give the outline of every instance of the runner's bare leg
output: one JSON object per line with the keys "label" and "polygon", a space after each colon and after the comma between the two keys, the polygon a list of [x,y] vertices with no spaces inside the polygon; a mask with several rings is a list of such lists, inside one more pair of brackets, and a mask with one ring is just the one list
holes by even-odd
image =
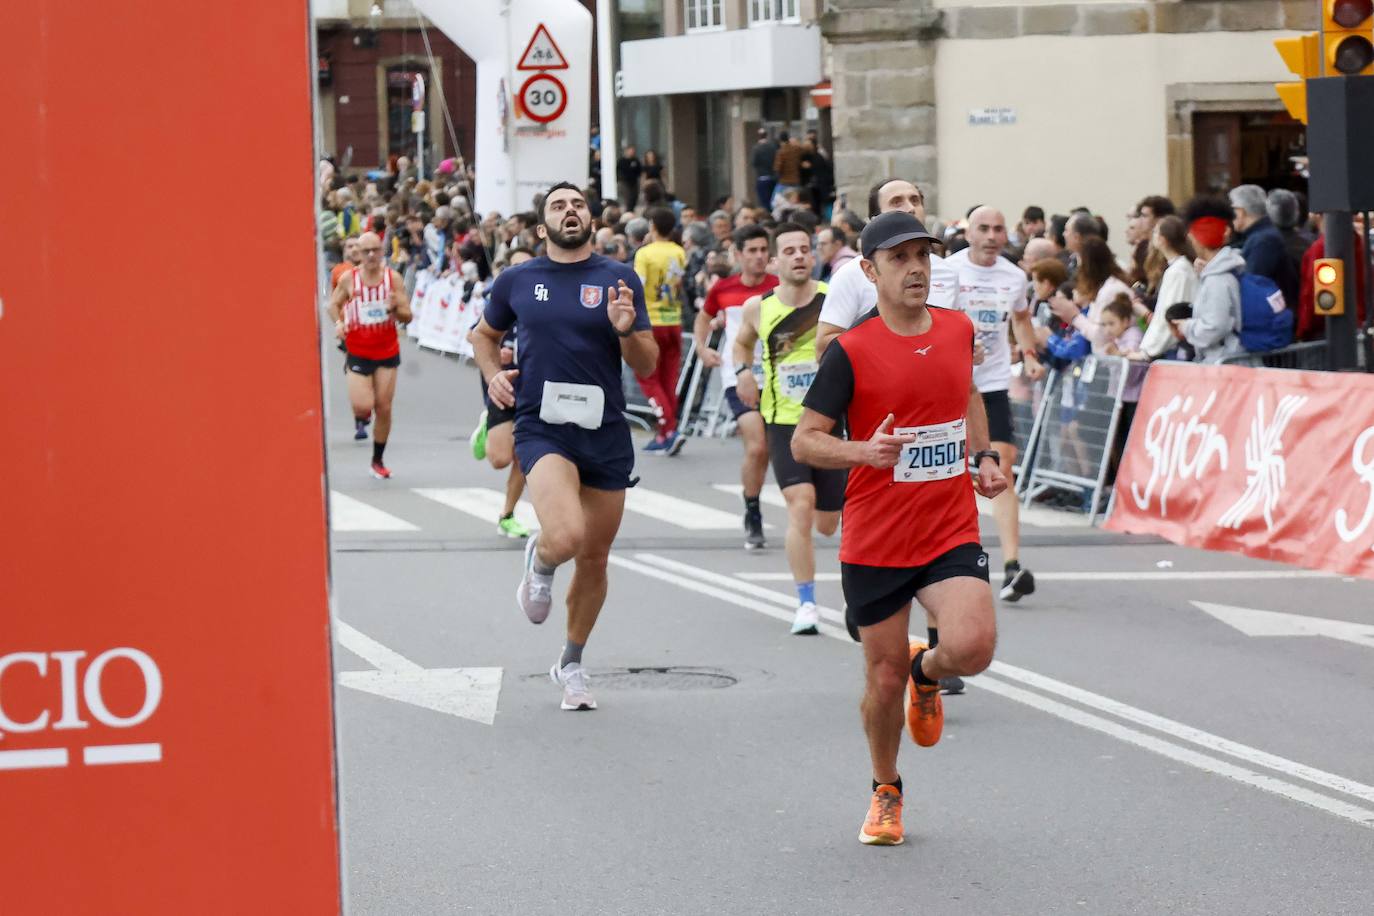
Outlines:
{"label": "runner's bare leg", "polygon": [[607,567],[609,553],[622,521],[625,498],[625,490],[601,490],[584,486],[581,490],[582,514],[585,520],[585,535],[582,547],[575,557],[575,567],[566,600],[568,610],[567,633],[569,642],[585,645],[604,604],[608,588]]}
{"label": "runner's bare leg", "polygon": [[893,783],[898,777],[896,765],[905,717],[904,697],[911,671],[908,630],[911,607],[910,602],[894,615],[877,624],[861,628],[862,645],[865,656],[865,689],[860,709],[873,767],[873,778],[880,783]]}
{"label": "runner's bare leg", "polygon": [[934,680],[944,677],[973,675],[985,670],[992,660],[996,642],[996,621],[991,587],[981,579],[966,576],[942,580],[917,591],[916,599],[938,623],[940,635],[938,647],[926,652],[922,659],[922,669],[927,677]]}

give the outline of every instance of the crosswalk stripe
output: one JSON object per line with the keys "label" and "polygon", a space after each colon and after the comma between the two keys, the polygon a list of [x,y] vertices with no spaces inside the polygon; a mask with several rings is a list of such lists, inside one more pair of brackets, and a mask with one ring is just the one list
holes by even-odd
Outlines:
{"label": "crosswalk stripe", "polygon": [[[777,484],[765,484],[760,493],[760,499],[762,503],[772,506],[785,509],[786,502]],[[731,494],[742,499],[743,493],[743,487],[739,484],[712,484],[713,488],[719,491]]]}
{"label": "crosswalk stripe", "polygon": [[[416,488],[412,491],[421,496],[485,521],[495,524],[504,506],[505,495],[495,489],[476,487],[463,488]],[[515,518],[531,530],[539,527],[537,517],[529,502],[519,501],[515,509]]]}
{"label": "crosswalk stripe", "polygon": [[663,493],[638,487],[626,490],[626,509],[684,529],[693,530],[739,530],[742,525],[742,514],[729,513]]}
{"label": "crosswalk stripe", "polygon": [[404,520],[337,491],[330,490],[330,517],[332,531],[413,531],[418,530],[416,526]]}

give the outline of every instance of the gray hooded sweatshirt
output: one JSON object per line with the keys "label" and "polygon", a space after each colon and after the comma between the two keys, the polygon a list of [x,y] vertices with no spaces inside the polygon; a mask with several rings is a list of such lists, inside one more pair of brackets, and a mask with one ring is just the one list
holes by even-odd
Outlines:
{"label": "gray hooded sweatshirt", "polygon": [[1203,268],[1199,276],[1199,286],[1193,302],[1193,317],[1185,327],[1185,338],[1197,351],[1197,362],[1216,363],[1224,358],[1244,352],[1238,336],[1241,315],[1240,288],[1235,272],[1245,270],[1245,262],[1239,250],[1227,247],[1221,250]]}

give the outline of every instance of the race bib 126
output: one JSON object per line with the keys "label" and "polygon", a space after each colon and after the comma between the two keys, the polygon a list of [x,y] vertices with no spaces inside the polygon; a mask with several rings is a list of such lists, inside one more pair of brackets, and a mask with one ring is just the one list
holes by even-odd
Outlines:
{"label": "race bib 126", "polygon": [[967,470],[966,420],[961,418],[947,423],[916,427],[900,427],[893,430],[894,435],[915,434],[915,441],[905,445],[894,471],[894,481],[900,483],[918,483],[944,480],[964,474]]}

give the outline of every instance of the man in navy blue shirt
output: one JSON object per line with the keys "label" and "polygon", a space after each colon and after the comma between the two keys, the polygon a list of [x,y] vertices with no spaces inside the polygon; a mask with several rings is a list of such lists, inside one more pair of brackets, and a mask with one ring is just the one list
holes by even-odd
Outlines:
{"label": "man in navy blue shirt", "polygon": [[[517,590],[517,603],[533,623],[542,623],[550,611],[553,573],[560,564],[576,560],[567,600],[567,642],[549,675],[563,690],[563,710],[596,709],[580,657],[605,599],[607,558],[623,516],[625,488],[630,487],[634,458],[621,383],[622,358],[639,375],[651,374],[658,359],[640,281],[631,267],[593,253],[591,216],[583,192],[566,181],[553,186],[545,197],[537,233],[546,243],[546,255],[507,270],[494,281],[486,310],[471,339],[493,405],[515,408],[515,452],[527,479],[541,530],[527,542],[524,574]],[[520,368],[503,370],[500,361],[500,338],[515,325]]]}

